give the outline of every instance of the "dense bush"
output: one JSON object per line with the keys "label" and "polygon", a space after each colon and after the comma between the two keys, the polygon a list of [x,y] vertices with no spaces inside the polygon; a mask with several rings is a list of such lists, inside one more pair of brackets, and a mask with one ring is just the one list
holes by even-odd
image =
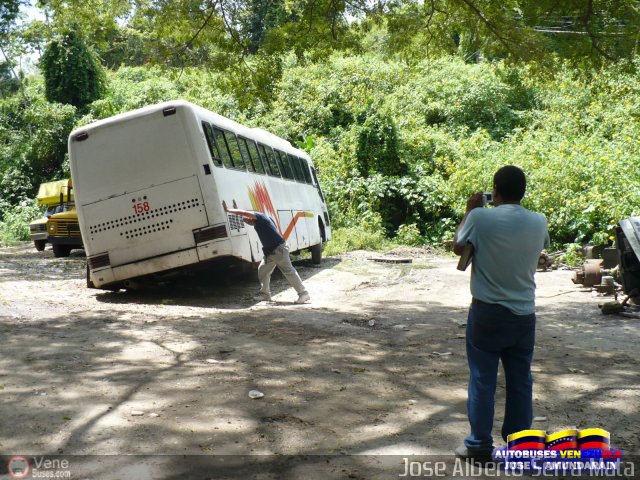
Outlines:
{"label": "dense bush", "polygon": [[379,57],[371,55],[352,57],[337,55],[322,64],[293,67],[284,72],[278,95],[273,104],[273,110],[262,118],[266,127],[274,126],[280,135],[297,140],[312,138],[310,150],[327,190],[332,214],[337,226],[355,225],[363,219],[379,216],[387,234],[392,236],[403,223],[414,223],[428,242],[439,242],[451,236],[457,222],[459,197],[466,194],[465,189],[449,185],[449,178],[470,152],[484,156],[486,146],[496,143],[511,132],[528,124],[531,110],[537,105],[536,89],[525,81],[526,71],[490,64],[470,65],[456,59],[443,59],[433,62],[424,62],[413,68],[393,61],[382,62]]}
{"label": "dense bush", "polygon": [[534,113],[531,127],[515,132],[501,143],[486,143],[484,152],[467,156],[457,166],[451,178],[459,197],[490,183],[491,173],[501,165],[511,163],[522,167],[529,176],[529,187],[524,204],[547,215],[552,240],[559,245],[575,242],[605,244],[613,241],[613,230],[619,220],[640,211],[640,173],[635,166],[640,150],[640,102],[637,98],[640,82],[637,73],[615,67],[587,78],[576,78],[570,70],[561,71],[556,78],[544,84],[543,109]]}
{"label": "dense bush", "polygon": [[42,85],[29,85],[25,97],[19,95],[0,101],[0,115],[3,120],[0,130],[0,199],[9,204],[16,205],[26,198],[33,198],[40,183],[63,176],[67,147],[67,138],[76,121],[76,110],[73,106],[47,102],[44,97]]}
{"label": "dense bush", "polygon": [[418,117],[423,126],[434,125],[446,126],[450,128],[465,127],[470,131],[481,129],[488,131],[495,138],[500,138],[524,123],[523,112],[535,108],[536,97],[533,89],[525,86],[517,69],[513,68],[507,69],[500,64],[468,64],[453,58],[445,58],[434,62],[428,61],[419,64],[408,82],[404,83],[394,94],[395,100],[395,110],[398,116]]}
{"label": "dense bush", "polygon": [[38,206],[34,200],[23,200],[20,204],[7,207],[4,211],[3,219],[0,222],[0,244],[9,244],[18,241],[29,240],[29,223],[39,216],[42,216],[42,208]]}
{"label": "dense bush", "polygon": [[420,233],[418,226],[414,223],[409,224],[404,224],[399,227],[395,239],[395,241],[403,245],[408,245],[415,246],[424,244],[424,240]]}
{"label": "dense bush", "polygon": [[333,238],[327,245],[324,252],[325,255],[330,255],[348,252],[348,251],[364,249],[375,250],[383,250],[393,244],[385,237],[382,229],[378,228],[372,228],[368,225],[356,227],[357,226],[337,228],[333,232]]}
{"label": "dense bush", "polygon": [[37,187],[42,182],[65,174],[63,165],[67,154],[67,137],[74,127],[76,120],[76,108],[70,105],[40,101],[33,101],[22,113],[22,122],[28,129],[28,147],[25,153],[25,158],[33,174],[34,186]]}
{"label": "dense bush", "polygon": [[87,114],[79,119],[73,107],[45,102],[42,81],[29,84],[26,99],[17,95],[0,101],[0,113],[6,121],[0,125],[0,190],[2,206],[19,204],[24,198],[32,198],[38,183],[65,173],[62,166],[67,132],[74,126],[163,100],[183,98],[244,123],[268,129],[307,150],[315,162],[326,195],[336,236],[335,250],[384,246],[386,237],[412,244],[423,242],[435,244],[451,239],[463,212],[467,196],[473,192],[490,189],[494,172],[503,165],[514,164],[524,168],[530,182],[524,205],[547,215],[553,243],[558,247],[575,242],[610,243],[616,222],[627,216],[640,213],[640,174],[635,164],[640,155],[640,62],[619,63],[597,71],[578,71],[558,64],[553,75],[539,74],[535,64],[515,66],[498,63],[466,63],[456,58],[426,60],[411,66],[370,53],[362,55],[336,54],[316,64],[301,56],[285,55],[277,61],[283,75],[266,83],[267,95],[258,95],[250,88],[243,94],[237,71],[168,70],[157,67],[124,67],[109,73],[105,96],[89,105]]}
{"label": "dense bush", "polygon": [[82,123],[87,123],[138,108],[160,102],[180,98],[179,91],[174,81],[166,77],[158,67],[123,67],[110,75],[106,94],[103,98],[93,102],[89,107],[89,114],[82,119]]}

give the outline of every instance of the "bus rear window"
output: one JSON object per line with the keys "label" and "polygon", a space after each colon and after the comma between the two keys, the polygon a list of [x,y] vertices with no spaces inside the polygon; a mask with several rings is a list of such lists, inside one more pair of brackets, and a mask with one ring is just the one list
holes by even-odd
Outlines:
{"label": "bus rear window", "polygon": [[224,131],[224,135],[227,141],[227,142],[231,156],[231,158],[234,168],[243,169],[245,168],[236,136],[235,134],[229,131]]}
{"label": "bus rear window", "polygon": [[207,143],[213,162],[217,166],[222,166],[222,158],[219,151],[218,147],[215,141],[213,130],[210,124],[206,122],[202,122],[203,129]]}

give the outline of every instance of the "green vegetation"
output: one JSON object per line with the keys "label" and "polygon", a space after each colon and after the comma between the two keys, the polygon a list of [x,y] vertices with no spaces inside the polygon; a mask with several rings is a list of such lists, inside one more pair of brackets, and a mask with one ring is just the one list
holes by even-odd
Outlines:
{"label": "green vegetation", "polygon": [[[455,2],[451,1],[338,4],[326,1],[294,4],[253,0],[230,5],[179,0],[172,2],[117,2],[43,1],[49,20],[16,23],[16,3],[8,2],[5,15],[0,10],[0,43],[7,58],[0,75],[0,242],[27,238],[26,223],[40,214],[31,201],[40,182],[69,176],[65,142],[71,129],[89,122],[160,101],[183,98],[244,123],[268,129],[307,150],[315,162],[330,208],[335,237],[326,254],[361,248],[388,248],[391,241],[405,245],[440,244],[452,238],[469,193],[490,189],[492,175],[501,165],[516,164],[528,173],[529,187],[524,205],[547,216],[554,246],[578,243],[609,244],[619,219],[640,212],[640,172],[634,167],[640,151],[640,59],[634,55],[640,20],[632,1],[616,0],[596,8],[581,2]],[[16,72],[16,57],[36,46],[42,52],[39,75]]]}
{"label": "green vegetation", "polygon": [[7,208],[4,213],[2,222],[0,222],[0,238],[3,243],[12,243],[16,241],[29,239],[29,223],[35,218],[41,217],[43,213],[42,209],[37,206],[35,200],[25,200],[18,205]]}
{"label": "green vegetation", "polygon": [[48,101],[53,103],[70,104],[82,110],[92,102],[99,99],[104,92],[104,72],[97,58],[78,34],[73,30],[69,30],[49,42],[42,56],[40,63],[44,78],[45,94]]}

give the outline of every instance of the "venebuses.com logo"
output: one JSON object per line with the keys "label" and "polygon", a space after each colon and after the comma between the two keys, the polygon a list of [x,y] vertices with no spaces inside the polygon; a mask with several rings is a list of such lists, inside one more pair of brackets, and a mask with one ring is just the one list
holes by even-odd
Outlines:
{"label": "venebuses.com logo", "polygon": [[43,456],[30,459],[24,456],[13,456],[9,458],[7,465],[7,470],[11,479],[42,478],[71,478],[70,463],[69,459],[51,459]]}

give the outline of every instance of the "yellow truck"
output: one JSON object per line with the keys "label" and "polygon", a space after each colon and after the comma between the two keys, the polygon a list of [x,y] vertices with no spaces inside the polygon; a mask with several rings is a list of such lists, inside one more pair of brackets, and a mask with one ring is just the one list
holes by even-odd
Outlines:
{"label": "yellow truck", "polygon": [[77,211],[75,209],[72,181],[69,179],[44,183],[40,187],[37,198],[38,204],[48,206],[44,217],[35,221],[30,224],[30,233],[36,249],[40,251],[44,250],[47,242],[51,243],[55,257],[65,257],[69,255],[71,250],[75,248],[84,248],[80,234]]}
{"label": "yellow truck", "polygon": [[69,179],[67,185],[66,192],[61,191],[59,195],[60,205],[62,206],[62,210],[49,216],[47,222],[47,241],[52,244],[53,253],[55,257],[68,257],[72,249],[84,249],[79,226],[78,215],[73,197],[73,188],[71,179]]}
{"label": "yellow truck", "polygon": [[[49,182],[41,184],[36,198],[38,205],[46,206],[45,216],[30,223],[30,237],[34,242],[35,248],[39,251],[43,251],[48,240],[47,227],[48,218],[52,215],[63,211],[65,205],[69,200],[68,195],[69,179]],[[62,193],[62,201],[59,195]]]}
{"label": "yellow truck", "polygon": [[30,236],[31,240],[33,240],[35,248],[39,251],[43,251],[45,249],[47,241],[47,224],[48,216],[54,213],[57,206],[47,206],[47,209],[45,213],[45,216],[30,223],[29,227],[30,229]]}

